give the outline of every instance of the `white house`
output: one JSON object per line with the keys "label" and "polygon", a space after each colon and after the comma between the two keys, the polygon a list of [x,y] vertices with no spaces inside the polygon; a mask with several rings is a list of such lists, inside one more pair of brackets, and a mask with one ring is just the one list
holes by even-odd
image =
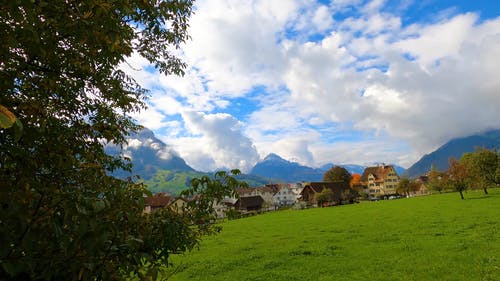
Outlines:
{"label": "white house", "polygon": [[295,204],[297,200],[297,195],[292,188],[288,185],[283,185],[285,186],[281,186],[279,190],[273,195],[274,204],[277,206],[286,206]]}

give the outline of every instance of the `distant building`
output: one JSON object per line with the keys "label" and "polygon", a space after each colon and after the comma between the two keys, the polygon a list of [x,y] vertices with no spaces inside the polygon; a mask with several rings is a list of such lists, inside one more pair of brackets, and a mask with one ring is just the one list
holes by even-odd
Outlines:
{"label": "distant building", "polygon": [[146,203],[144,212],[146,213],[150,213],[158,209],[159,209],[163,208],[167,206],[175,200],[173,197],[165,193],[158,193],[153,196],[145,198]]}
{"label": "distant building", "polygon": [[379,165],[381,166],[368,167],[365,169],[361,177],[361,182],[364,186],[366,191],[370,197],[378,197],[387,196],[392,194],[396,194],[396,192],[400,179],[395,169],[392,165]]}
{"label": "distant building", "polygon": [[280,185],[279,188],[276,193],[274,193],[273,197],[274,201],[274,205],[279,206],[287,206],[295,204],[297,200],[297,196],[294,192],[294,191],[290,186],[286,184],[287,185]]}
{"label": "distant building", "polygon": [[356,191],[350,188],[349,185],[341,181],[336,182],[313,182],[305,183],[301,195],[300,200],[307,203],[309,205],[314,206],[318,205],[318,195],[326,189],[330,189],[332,192],[332,196],[328,205],[336,205],[344,203],[351,203],[355,200],[358,195]]}
{"label": "distant building", "polygon": [[234,205],[237,210],[244,211],[257,211],[262,209],[264,203],[264,199],[259,195],[254,196],[242,197],[241,197],[236,201]]}
{"label": "distant building", "polygon": [[276,187],[273,185],[267,185],[262,187],[248,188],[241,188],[237,189],[238,195],[239,193],[240,198],[246,197],[257,196],[261,196],[264,201],[263,204],[262,208],[265,210],[273,210],[275,206],[274,205],[274,199],[273,197],[276,191]]}

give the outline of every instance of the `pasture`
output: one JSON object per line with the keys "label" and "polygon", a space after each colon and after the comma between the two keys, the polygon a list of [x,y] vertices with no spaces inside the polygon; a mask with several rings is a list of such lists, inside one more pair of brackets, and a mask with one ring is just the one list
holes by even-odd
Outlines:
{"label": "pasture", "polygon": [[253,280],[419,280],[500,280],[500,189],[490,189],[490,195],[485,195],[480,191],[470,191],[465,194],[467,200],[460,200],[459,195],[454,193],[348,205],[336,207],[279,211],[242,219],[224,222],[222,231],[219,235],[204,238],[199,249],[172,259],[174,266],[168,269],[176,272],[168,280]]}

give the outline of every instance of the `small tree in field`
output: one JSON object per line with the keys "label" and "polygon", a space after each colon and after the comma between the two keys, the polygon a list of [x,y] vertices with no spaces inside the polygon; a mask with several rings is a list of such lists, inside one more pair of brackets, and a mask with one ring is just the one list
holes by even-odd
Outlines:
{"label": "small tree in field", "polygon": [[429,181],[428,182],[429,189],[437,191],[441,194],[443,190],[445,190],[446,185],[445,178],[445,173],[441,172],[436,169],[434,165],[433,165],[430,170],[428,176]]}
{"label": "small tree in field", "polygon": [[500,184],[500,152],[481,148],[472,153],[466,153],[461,157],[460,162],[465,165],[467,171],[470,184],[476,188],[482,188],[485,194],[488,194],[487,188],[492,185],[496,185]]}
{"label": "small tree in field", "polygon": [[453,158],[452,157],[449,161],[450,165],[448,166],[450,166],[447,173],[447,178],[448,182],[454,189],[460,193],[461,199],[464,199],[463,192],[468,189],[467,180],[468,178],[467,169],[465,165],[461,163],[457,160]]}

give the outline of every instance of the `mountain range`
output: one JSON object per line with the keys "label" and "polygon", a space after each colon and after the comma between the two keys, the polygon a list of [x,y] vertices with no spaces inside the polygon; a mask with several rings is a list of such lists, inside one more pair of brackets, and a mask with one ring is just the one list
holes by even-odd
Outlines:
{"label": "mountain range", "polygon": [[472,152],[479,148],[496,149],[500,149],[500,130],[493,130],[487,132],[461,138],[458,138],[451,140],[431,153],[425,155],[418,161],[405,171],[404,175],[411,178],[415,178],[428,172],[433,165],[437,170],[444,171],[448,169],[449,165],[449,159],[452,158],[460,159],[461,155],[467,152]]}
{"label": "mountain range", "polygon": [[[106,153],[113,155],[122,154],[130,158],[133,164],[132,173],[121,171],[113,173],[118,177],[125,177],[138,174],[152,192],[167,192],[175,194],[188,187],[192,178],[211,174],[197,171],[191,167],[167,145],[155,137],[153,132],[145,128],[139,132],[128,137],[128,144],[121,148],[114,146],[106,146]],[[321,181],[325,172],[336,164],[330,163],[317,168],[308,167],[295,162],[286,160],[276,154],[271,153],[255,165],[248,174],[238,176],[239,180],[245,181],[251,186],[259,186],[269,183],[312,181]],[[426,173],[432,165],[441,170],[446,170],[448,166],[448,159],[452,157],[459,158],[463,153],[474,151],[475,147],[500,148],[500,129],[482,134],[452,140],[430,154],[426,155],[407,170],[402,167],[394,165],[398,174],[410,177],[416,177]],[[362,174],[366,166],[351,164],[341,164],[352,174]]]}

